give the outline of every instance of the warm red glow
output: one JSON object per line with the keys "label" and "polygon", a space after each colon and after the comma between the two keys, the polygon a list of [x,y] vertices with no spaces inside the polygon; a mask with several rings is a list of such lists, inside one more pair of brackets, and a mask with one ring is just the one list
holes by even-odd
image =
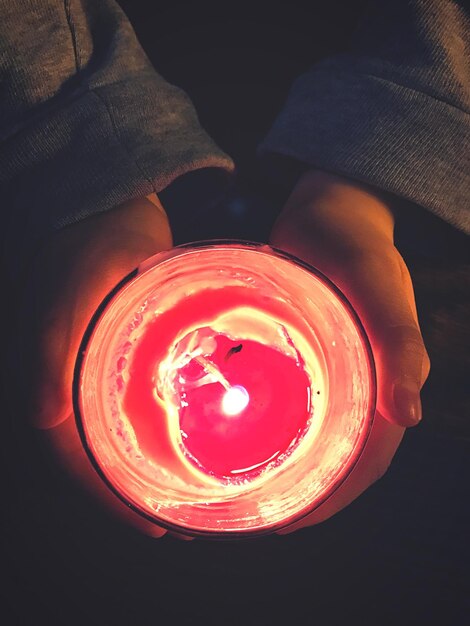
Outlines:
{"label": "warm red glow", "polygon": [[[287,450],[305,429],[310,415],[309,395],[310,381],[303,367],[293,358],[268,345],[252,340],[235,340],[222,333],[207,334],[206,343],[210,345],[205,357],[194,357],[173,372],[173,380],[176,390],[182,446],[189,459],[206,472],[221,477],[239,476],[243,470],[258,469]],[[124,409],[132,422],[143,453],[159,459],[165,446],[165,458],[170,455],[174,443],[169,441],[164,413],[165,407],[155,400],[155,385],[153,381],[156,367],[164,359],[180,329],[203,324],[208,315],[217,315],[236,306],[257,306],[257,292],[241,288],[227,288],[223,290],[204,290],[187,298],[155,320],[148,328],[134,354],[124,401]],[[236,400],[244,399],[241,387],[249,399],[246,408],[234,411],[230,416],[223,408],[234,388]],[[279,305],[273,304],[273,312],[279,311]]]}
{"label": "warm red glow", "polygon": [[237,243],[175,250],[157,256],[141,266],[139,274],[110,301],[94,328],[80,369],[79,392],[80,421],[90,453],[109,483],[129,503],[158,522],[194,532],[249,532],[286,525],[327,498],[349,472],[362,450],[372,419],[374,404],[374,375],[366,340],[350,309],[323,279],[272,250]]}

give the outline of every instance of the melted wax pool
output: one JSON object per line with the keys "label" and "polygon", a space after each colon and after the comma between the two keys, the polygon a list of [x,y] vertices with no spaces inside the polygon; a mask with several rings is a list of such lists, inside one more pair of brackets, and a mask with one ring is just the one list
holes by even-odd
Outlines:
{"label": "melted wax pool", "polygon": [[[310,386],[307,375],[298,365],[295,360],[275,349],[257,342],[248,340],[239,343],[222,334],[214,335],[216,347],[212,354],[202,359],[194,358],[178,372],[177,387],[181,398],[179,420],[184,450],[194,462],[208,472],[221,477],[226,477],[262,468],[285,452],[303,432],[310,416],[309,390]],[[233,389],[246,393],[247,404],[244,408],[227,412],[224,401]],[[228,390],[220,380],[216,382],[217,371],[231,386]],[[215,372],[207,363],[216,366]],[[206,384],[199,384],[206,377]]]}
{"label": "melted wax pool", "polygon": [[[161,315],[148,325],[136,348],[125,393],[124,405],[144,454],[171,468],[172,457],[175,462],[179,451],[192,466],[205,474],[224,481],[236,482],[256,477],[268,466],[276,466],[292,452],[308,430],[312,418],[311,383],[302,359],[284,325],[267,317],[258,319],[256,333],[250,337],[231,320],[228,324],[237,336],[213,328],[216,324],[194,328],[170,345],[162,339],[172,336],[171,328],[178,322],[181,329],[186,313],[194,317],[203,301],[205,314],[213,306],[224,313],[223,302],[231,302],[230,314],[241,319],[251,303],[248,295],[236,287],[221,296],[220,291],[208,291],[191,297],[167,314]],[[251,324],[245,320],[240,326],[246,330]],[[232,307],[237,300],[241,306]]]}

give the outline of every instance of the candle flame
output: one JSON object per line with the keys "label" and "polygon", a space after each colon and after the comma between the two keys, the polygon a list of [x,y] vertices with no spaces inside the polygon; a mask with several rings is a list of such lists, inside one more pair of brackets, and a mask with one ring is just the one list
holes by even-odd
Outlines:
{"label": "candle flame", "polygon": [[236,385],[227,389],[222,400],[222,409],[224,414],[228,416],[234,416],[239,414],[245,409],[249,402],[249,395],[245,388],[239,385]]}

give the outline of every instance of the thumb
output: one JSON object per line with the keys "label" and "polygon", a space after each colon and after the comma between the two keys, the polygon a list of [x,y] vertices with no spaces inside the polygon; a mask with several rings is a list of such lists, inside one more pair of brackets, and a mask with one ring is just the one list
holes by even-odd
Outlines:
{"label": "thumb", "polygon": [[385,252],[363,256],[349,267],[347,283],[341,280],[343,288],[362,319],[371,342],[377,369],[377,409],[389,422],[407,427],[417,424],[421,418],[420,391],[429,373],[430,363],[419,327],[411,281],[406,265],[396,249],[391,245]]}
{"label": "thumb", "polygon": [[29,371],[29,405],[27,409],[30,420],[37,428],[46,429],[57,426],[69,417],[72,411],[72,382],[75,360],[83,334],[96,308],[111,289],[143,260],[161,250],[171,247],[171,233],[166,214],[150,199],[139,198],[122,204],[106,213],[94,216],[56,233],[36,258],[28,294],[34,314],[28,329],[28,343],[30,348],[25,355],[26,366]]}

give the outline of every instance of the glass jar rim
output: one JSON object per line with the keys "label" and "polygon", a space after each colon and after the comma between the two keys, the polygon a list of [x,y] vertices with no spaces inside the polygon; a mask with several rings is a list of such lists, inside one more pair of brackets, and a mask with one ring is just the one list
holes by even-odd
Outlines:
{"label": "glass jar rim", "polygon": [[[83,447],[95,470],[106,485],[124,504],[145,519],[168,530],[185,534],[191,536],[218,539],[235,539],[253,537],[271,534],[305,518],[330,498],[347,479],[355,468],[369,437],[373,423],[376,405],[377,384],[375,363],[369,339],[361,320],[347,297],[323,272],[295,256],[268,244],[241,239],[226,238],[201,240],[180,244],[166,251],[161,251],[145,260],[123,278],[103,299],[90,320],[83,336],[75,363],[73,382],[73,405],[76,424]],[[110,304],[128,283],[147,271],[156,267],[166,261],[190,251],[226,247],[234,249],[249,249],[289,261],[313,274],[334,293],[352,318],[367,356],[370,376],[370,398],[367,415],[364,419],[361,445],[355,450],[353,461],[349,464],[348,471],[343,473],[325,498],[313,502],[311,507],[306,507],[297,515],[276,525],[251,529],[230,531],[224,530],[219,531],[190,528],[161,519],[138,507],[117,488],[112,483],[103,470],[89,444],[85,430],[83,417],[80,405],[80,385],[83,360],[94,330]]]}

